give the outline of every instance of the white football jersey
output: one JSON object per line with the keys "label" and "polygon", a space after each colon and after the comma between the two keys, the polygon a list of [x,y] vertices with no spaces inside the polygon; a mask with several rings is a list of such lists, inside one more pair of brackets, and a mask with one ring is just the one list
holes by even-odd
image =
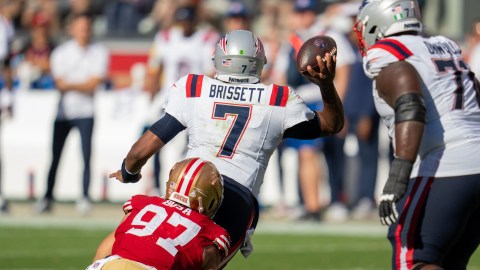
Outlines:
{"label": "white football jersey", "polygon": [[257,84],[230,84],[202,75],[188,74],[173,85],[168,94],[164,108],[165,112],[171,115],[187,128],[188,136],[188,150],[187,157],[198,157],[213,162],[222,174],[231,178],[250,189],[254,195],[258,195],[270,157],[282,140],[285,130],[299,123],[314,118],[314,112],[309,109],[293,90],[285,86]]}
{"label": "white football jersey", "polygon": [[212,59],[212,55],[214,51],[215,46],[219,39],[219,34],[211,29],[199,29],[189,37],[185,37],[181,28],[177,27],[173,27],[158,32],[155,37],[153,45],[150,51],[148,66],[156,68],[163,64],[162,90],[168,89],[173,83],[183,76],[191,73],[200,74],[214,73],[214,67]]}
{"label": "white football jersey", "polygon": [[[423,94],[427,111],[425,129],[419,152],[411,177],[422,176],[428,176],[445,177],[480,173],[480,92],[474,81],[474,75],[463,60],[459,46],[451,40],[441,36],[425,37],[410,35],[404,35],[382,39],[369,49],[364,60],[364,67],[366,74],[372,78],[376,77],[381,69],[394,62],[401,61],[407,61],[415,67],[423,82]],[[389,130],[390,137],[394,139],[394,110],[379,96],[374,83],[374,97],[377,110],[383,119]]]}

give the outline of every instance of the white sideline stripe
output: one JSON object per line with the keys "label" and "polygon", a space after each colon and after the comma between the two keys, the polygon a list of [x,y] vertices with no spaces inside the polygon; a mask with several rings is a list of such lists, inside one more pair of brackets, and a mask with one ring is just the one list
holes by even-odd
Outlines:
{"label": "white sideline stripe", "polygon": [[[318,235],[334,235],[357,236],[386,237],[387,233],[387,227],[374,223],[354,223],[354,222],[338,224],[320,223],[310,223],[271,221],[260,221],[254,234],[282,234],[309,235],[313,234]],[[49,216],[20,217],[0,216],[0,226],[32,227],[41,228],[47,227],[62,228],[75,228],[88,230],[109,229],[115,229],[118,225],[121,219],[111,218],[113,219],[85,218],[80,219],[72,218],[64,218]]]}

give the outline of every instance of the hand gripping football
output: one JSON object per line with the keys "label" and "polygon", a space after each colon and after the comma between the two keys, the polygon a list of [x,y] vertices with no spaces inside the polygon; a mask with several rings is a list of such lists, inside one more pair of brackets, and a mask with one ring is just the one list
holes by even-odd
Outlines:
{"label": "hand gripping football", "polygon": [[307,66],[311,66],[315,71],[319,72],[319,67],[316,58],[317,55],[321,56],[323,60],[326,53],[329,53],[333,55],[337,55],[337,50],[336,43],[334,39],[325,35],[320,36],[316,36],[309,39],[305,42],[303,44],[298,52],[296,62],[298,71],[304,75],[308,75]]}

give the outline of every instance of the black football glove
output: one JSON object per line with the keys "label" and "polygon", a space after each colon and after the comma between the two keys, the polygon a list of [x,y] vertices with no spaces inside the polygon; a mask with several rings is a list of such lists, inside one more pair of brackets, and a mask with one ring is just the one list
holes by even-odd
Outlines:
{"label": "black football glove", "polygon": [[406,192],[411,171],[413,166],[413,162],[403,159],[398,158],[394,158],[391,164],[389,172],[389,176],[385,185],[382,193],[379,200],[380,201],[379,208],[379,214],[381,221],[382,225],[391,225],[397,221],[398,217],[398,213],[396,209],[396,203],[403,197]]}

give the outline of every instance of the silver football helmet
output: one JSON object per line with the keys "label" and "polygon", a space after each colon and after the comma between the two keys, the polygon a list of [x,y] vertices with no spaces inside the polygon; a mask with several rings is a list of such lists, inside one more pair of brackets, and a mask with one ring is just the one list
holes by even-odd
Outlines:
{"label": "silver football helmet", "polygon": [[380,39],[392,35],[403,32],[410,32],[408,31],[421,32],[423,29],[420,11],[417,0],[364,0],[360,7],[355,26],[355,30],[358,36],[360,50],[363,54]]}
{"label": "silver football helmet", "polygon": [[222,38],[220,40],[216,46],[213,59],[216,70],[216,78],[222,81],[232,83],[256,83],[260,81],[262,70],[267,61],[262,43],[252,32],[244,30],[236,30],[228,33]]}

